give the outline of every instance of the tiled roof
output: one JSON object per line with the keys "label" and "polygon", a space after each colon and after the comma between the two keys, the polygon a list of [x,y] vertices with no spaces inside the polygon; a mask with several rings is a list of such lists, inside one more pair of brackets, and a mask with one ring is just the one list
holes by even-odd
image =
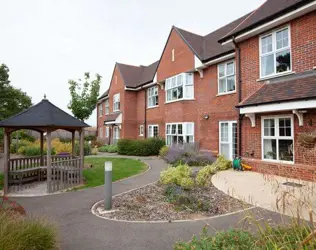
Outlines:
{"label": "tiled roof", "polygon": [[300,74],[283,78],[284,79],[278,80],[270,81],[270,83],[263,84],[262,87],[244,101],[240,103],[237,107],[241,107],[258,105],[263,104],[283,102],[290,101],[316,98],[316,70],[311,71]]}
{"label": "tiled roof", "polygon": [[156,71],[158,63],[158,61],[157,61],[148,66],[136,66],[128,65],[120,63],[117,63],[117,67],[118,67],[124,81],[126,87],[135,88],[136,88],[152,81],[154,78]]}
{"label": "tiled roof", "polygon": [[299,7],[305,5],[315,0],[268,0],[254,11],[242,22],[229,32],[223,35],[219,42],[222,42],[232,37],[232,36],[236,36],[242,33],[252,29],[260,25],[294,10]]}
{"label": "tiled roof", "polygon": [[31,127],[56,127],[63,128],[63,127],[67,128],[71,127],[72,128],[79,128],[88,127],[90,126],[60,109],[44,98],[42,101],[26,110],[16,115],[4,120],[0,121],[0,127],[22,127],[26,128]]}
{"label": "tiled roof", "polygon": [[109,90],[106,91],[97,99],[100,100],[108,96]]}
{"label": "tiled roof", "polygon": [[237,19],[221,28],[212,32],[205,36],[201,36],[184,30],[177,27],[174,27],[176,30],[182,37],[188,45],[193,51],[199,59],[203,62],[207,61],[211,59],[227,53],[235,50],[230,46],[224,46],[218,43],[219,38],[220,38],[229,32],[234,28],[241,22],[251,14],[249,13],[242,17]]}
{"label": "tiled roof", "polygon": [[120,114],[122,113],[118,112],[117,113],[113,113],[106,115],[105,116],[104,122],[108,122],[115,121]]}

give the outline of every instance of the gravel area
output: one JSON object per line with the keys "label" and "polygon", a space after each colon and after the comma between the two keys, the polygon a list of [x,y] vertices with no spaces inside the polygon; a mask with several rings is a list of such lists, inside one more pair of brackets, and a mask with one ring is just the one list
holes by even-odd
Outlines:
{"label": "gravel area", "polygon": [[114,197],[112,204],[113,211],[109,213],[104,213],[104,207],[102,202],[95,209],[95,213],[105,218],[132,221],[166,221],[200,219],[228,213],[240,210],[249,207],[249,205],[227,195],[210,184],[208,187],[197,187],[189,191],[184,191],[185,194],[188,194],[193,197],[210,205],[203,211],[194,211],[187,207],[180,209],[173,203],[168,202],[167,196],[165,194],[166,186],[157,183],[155,184],[151,184],[136,190]]}

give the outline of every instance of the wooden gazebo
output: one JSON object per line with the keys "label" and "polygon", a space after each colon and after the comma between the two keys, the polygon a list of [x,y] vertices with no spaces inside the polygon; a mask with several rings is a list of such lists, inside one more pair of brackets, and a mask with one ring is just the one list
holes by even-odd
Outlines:
{"label": "wooden gazebo", "polygon": [[[76,186],[81,184],[83,179],[82,171],[84,162],[84,128],[90,126],[68,114],[51,103],[45,97],[41,102],[20,113],[0,122],[0,127],[5,129],[4,138],[4,194],[10,193],[10,187],[14,187],[23,188],[25,183],[47,180],[47,192],[51,193]],[[15,131],[22,129],[34,130],[40,133],[40,155],[35,157],[18,158],[10,159],[10,134]],[[65,156],[52,156],[51,133],[58,129],[63,129],[72,133],[72,154]],[[80,142],[80,157],[75,156],[75,131],[79,132]],[[44,133],[46,133],[47,151],[47,156],[44,158]]]}

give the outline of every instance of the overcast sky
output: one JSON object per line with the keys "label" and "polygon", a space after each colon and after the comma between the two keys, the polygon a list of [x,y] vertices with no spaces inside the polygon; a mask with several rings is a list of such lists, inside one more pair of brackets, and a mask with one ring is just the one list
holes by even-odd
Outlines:
{"label": "overcast sky", "polygon": [[[103,77],[100,94],[108,88],[115,61],[135,65],[147,65],[159,59],[172,25],[176,26],[201,35],[207,34],[260,6],[265,0],[245,0],[241,1],[231,0],[212,1],[208,0],[193,1],[185,0],[118,0],[114,1],[102,0],[0,0],[0,63],[5,63],[10,69],[11,83],[31,96],[34,104],[40,101],[45,93],[51,102],[68,112],[67,105],[70,99],[68,84],[68,79],[77,79],[83,76],[84,72],[99,73]],[[87,122],[94,126],[96,122],[96,116],[95,111]]]}

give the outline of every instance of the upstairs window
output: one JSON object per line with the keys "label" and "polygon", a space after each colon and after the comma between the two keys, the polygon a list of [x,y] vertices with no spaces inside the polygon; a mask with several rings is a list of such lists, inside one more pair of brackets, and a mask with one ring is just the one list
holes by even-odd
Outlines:
{"label": "upstairs window", "polygon": [[231,93],[236,91],[236,87],[235,70],[235,65],[234,61],[229,61],[231,62],[228,62],[218,65],[218,93],[221,94]]}
{"label": "upstairs window", "polygon": [[101,104],[103,103],[99,104],[99,116],[102,116],[103,114],[103,104]]}
{"label": "upstairs window", "polygon": [[113,112],[121,111],[120,110],[120,94],[118,93],[117,95],[116,93],[113,97]]}
{"label": "upstairs window", "polygon": [[110,113],[109,108],[109,99],[106,99],[105,102],[105,113],[106,115]]}
{"label": "upstairs window", "polygon": [[186,123],[170,123],[166,124],[166,144],[168,145],[177,144],[190,143],[194,143],[194,123],[188,122],[184,122]]}
{"label": "upstairs window", "polygon": [[152,87],[147,90],[148,102],[148,108],[149,108],[153,107],[158,106],[158,88],[159,87],[156,86]]}
{"label": "upstairs window", "polygon": [[166,103],[179,100],[189,100],[194,98],[194,77],[193,73],[185,73],[166,79],[166,85],[165,83],[166,89]]}
{"label": "upstairs window", "polygon": [[291,71],[291,53],[290,32],[289,27],[282,29],[263,36],[260,39],[260,78],[276,75],[282,73]]}

